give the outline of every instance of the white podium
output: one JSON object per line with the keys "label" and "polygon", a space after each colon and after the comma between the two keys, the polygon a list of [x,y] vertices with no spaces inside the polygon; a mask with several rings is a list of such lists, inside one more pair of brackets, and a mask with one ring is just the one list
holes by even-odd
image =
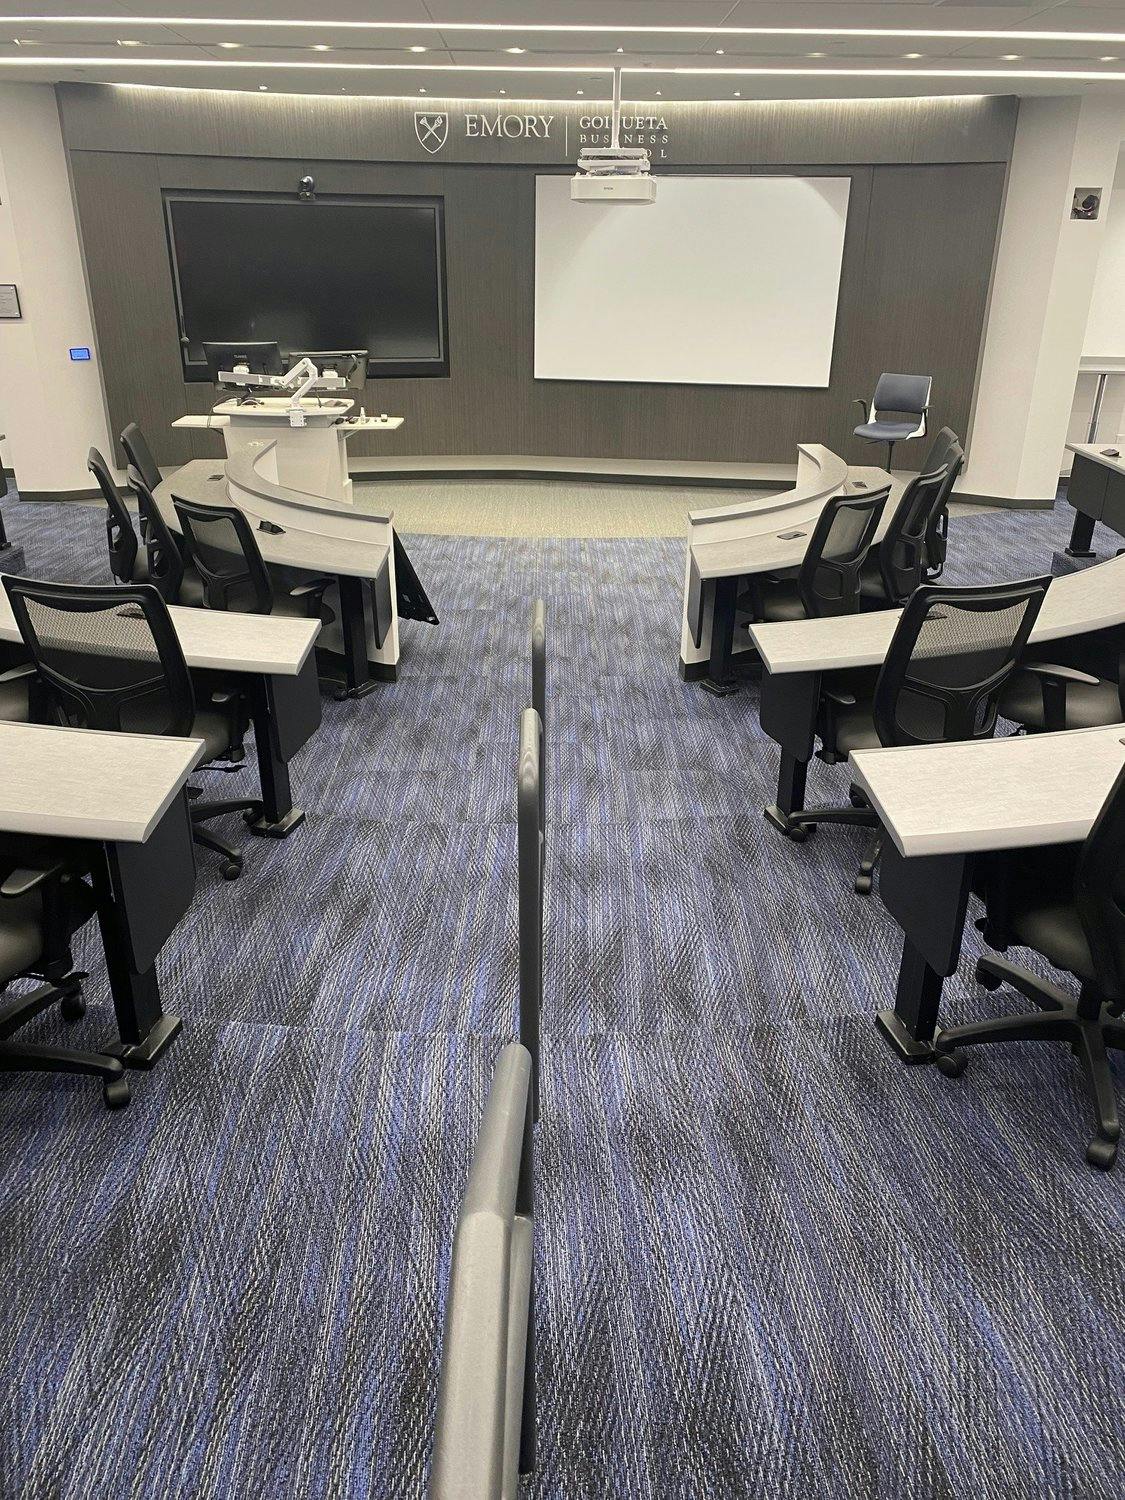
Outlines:
{"label": "white podium", "polygon": [[245,455],[250,445],[271,439],[275,445],[277,482],[284,487],[327,498],[338,503],[352,504],[352,485],[348,474],[347,439],[355,433],[393,430],[403,425],[403,417],[355,417],[355,400],[343,397],[305,397],[300,403],[304,426],[292,426],[290,416],[293,404],[289,396],[257,396],[251,399],[229,399],[217,405],[209,416],[183,416],[173,424],[176,428],[222,429],[229,460]]}

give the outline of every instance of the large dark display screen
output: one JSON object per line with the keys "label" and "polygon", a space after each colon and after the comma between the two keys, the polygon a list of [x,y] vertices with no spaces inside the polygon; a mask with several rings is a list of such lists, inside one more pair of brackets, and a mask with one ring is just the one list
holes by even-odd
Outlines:
{"label": "large dark display screen", "polygon": [[185,376],[189,380],[207,380],[203,341],[270,340],[287,350],[368,349],[371,377],[447,375],[443,204],[441,199],[325,198],[307,202],[252,195],[165,193],[165,208]]}

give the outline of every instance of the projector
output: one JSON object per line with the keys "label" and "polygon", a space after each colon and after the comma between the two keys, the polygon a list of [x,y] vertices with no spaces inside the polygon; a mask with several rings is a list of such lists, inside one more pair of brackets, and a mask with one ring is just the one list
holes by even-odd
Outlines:
{"label": "projector", "polygon": [[649,176],[650,162],[647,150],[640,148],[609,147],[605,148],[585,148],[579,153],[578,172],[571,182],[571,198],[575,201],[653,202],[656,194],[656,182]]}

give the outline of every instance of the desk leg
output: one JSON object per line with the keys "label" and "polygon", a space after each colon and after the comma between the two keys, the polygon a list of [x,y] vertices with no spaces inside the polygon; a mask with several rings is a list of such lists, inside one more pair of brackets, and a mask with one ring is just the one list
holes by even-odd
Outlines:
{"label": "desk leg", "polygon": [[804,809],[808,762],[797,759],[789,750],[782,749],[780,759],[776,802],[764,809],[764,815],[770,823],[784,833],[789,834],[793,833],[789,820],[791,815]]}
{"label": "desk leg", "polygon": [[739,691],[739,685],[730,675],[735,622],[738,581],[736,577],[715,579],[711,633],[711,641],[708,676],[700,683],[704,689],[716,695],[728,695]]}
{"label": "desk leg", "polygon": [[898,979],[895,1009],[877,1012],[876,1025],[905,1063],[931,1062],[934,1056],[933,1041],[944,980],[925,960],[907,937],[904,944]]}
{"label": "desk leg", "polygon": [[367,652],[366,622],[363,593],[364,579],[341,575],[338,579],[346,691],[345,696],[353,698],[363,697],[377,685],[371,676]]}
{"label": "desk leg", "polygon": [[1093,518],[1080,511],[1076,511],[1069,543],[1065,550],[1067,555],[1076,558],[1089,558],[1096,555],[1091,547],[1095,522]]}
{"label": "desk leg", "polygon": [[252,832],[260,836],[284,838],[305,820],[304,810],[293,807],[288,761],[282,750],[276,714],[271,709],[269,685],[263,677],[257,676],[252,681],[250,692],[256,751],[264,815],[250,825]]}

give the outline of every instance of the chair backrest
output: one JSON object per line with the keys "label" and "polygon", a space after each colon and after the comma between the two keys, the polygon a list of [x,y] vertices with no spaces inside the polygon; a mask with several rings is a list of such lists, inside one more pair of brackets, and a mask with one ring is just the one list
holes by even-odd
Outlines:
{"label": "chair backrest", "polygon": [[798,573],[798,589],[807,614],[811,617],[858,613],[860,578],[862,568],[873,541],[889,492],[888,486],[838,495],[829,500],[821,511]]}
{"label": "chair backrest", "polygon": [[183,557],[179,542],[161,514],[151,491],[136,468],[130,465],[127,471],[127,480],[137,500],[148,561],[148,581],[152,583],[167,603],[178,602],[185,569]]}
{"label": "chair backrest", "polygon": [[234,507],[200,505],[172,496],[190,557],[203,581],[208,608],[260,614],[271,614],[274,601],[272,584],[251,526],[244,513]]}
{"label": "chair backrest", "polygon": [[142,431],[135,422],[130,422],[120,434],[120,441],[130,465],[137,470],[150,492],[154,492],[161,482],[162,476]]}
{"label": "chair backrest", "polygon": [[927,536],[932,515],[939,504],[946,477],[945,466],[913,476],[906,486],[879,546],[879,566],[884,592],[892,603],[904,603],[923,580],[927,559]]}
{"label": "chair backrest", "polygon": [[874,394],[872,405],[876,414],[892,412],[921,417],[929,408],[933,377],[922,375],[899,374],[883,372],[879,377]]}
{"label": "chair backrest", "polygon": [[1122,768],[1086,840],[1080,855],[1075,876],[1075,901],[1091,951],[1099,988],[1105,998],[1119,1004],[1125,1001],[1125,772]]}
{"label": "chair backrest", "polygon": [[132,519],[103,457],[96,448],[91,447],[88,453],[88,469],[93,474],[107,506],[106,529],[111,575],[120,582],[130,582],[134,575],[139,545]]}
{"label": "chair backrest", "polygon": [[455,1234],[447,1296],[432,1461],[428,1489],[429,1500],[463,1500],[467,1497],[515,1497],[519,1475],[533,1472],[536,1457],[534,1291],[534,1177],[530,1057],[518,1043],[510,1043],[498,1057]]}
{"label": "chair backrest", "polygon": [[946,427],[941,429],[922,468],[927,472],[943,464],[947,467],[947,474],[931,515],[926,537],[927,566],[931,572],[940,573],[944,565],[948,549],[948,506],[954,486],[963,468],[965,457],[962,445],[952,430]]}
{"label": "chair backrest", "polygon": [[181,736],[189,734],[196,714],[191,678],[165,602],[155,588],[148,584],[89,586],[44,582],[4,574],[2,578],[20,633],[61,722],[77,727]]}
{"label": "chair backrest", "polygon": [[998,701],[1004,684],[1021,655],[1051,580],[1047,576],[1008,584],[960,587],[921,585],[907,602],[876,684],[873,703],[875,728],[883,745],[913,745],[991,737],[995,729]]}

